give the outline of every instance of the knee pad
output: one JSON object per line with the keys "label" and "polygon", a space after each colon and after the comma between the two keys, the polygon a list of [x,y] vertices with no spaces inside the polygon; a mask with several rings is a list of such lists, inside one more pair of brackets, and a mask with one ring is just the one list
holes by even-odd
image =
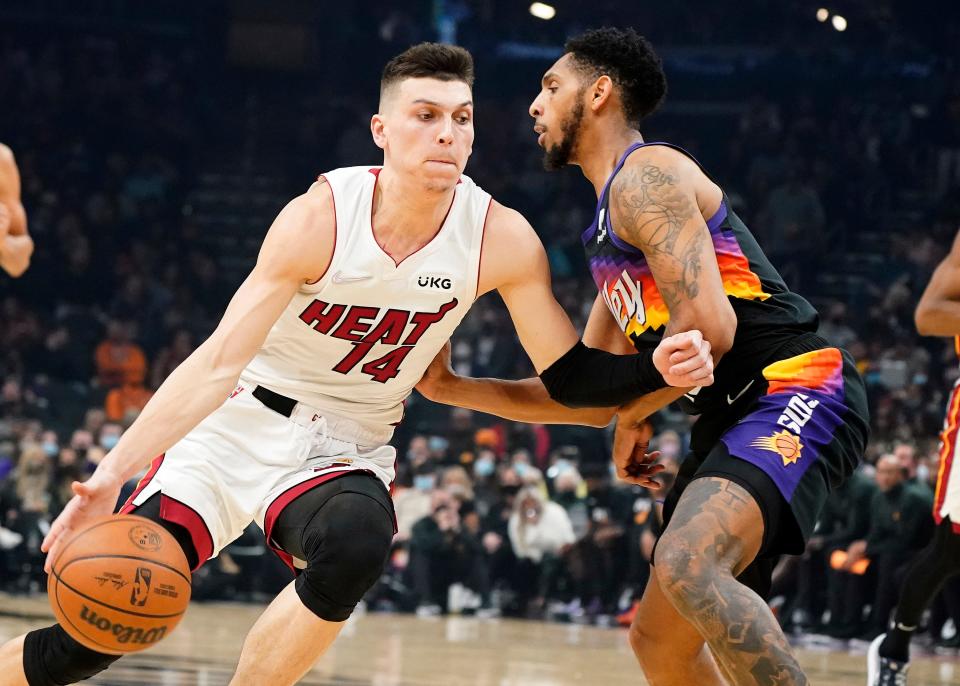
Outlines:
{"label": "knee pad", "polygon": [[379,578],[389,552],[394,532],[392,515],[377,499],[365,494],[346,491],[331,497],[316,513],[303,532],[303,547],[308,567],[298,575],[295,586],[297,593],[304,605],[320,618],[329,621],[345,621],[366,592]]}
{"label": "knee pad", "polygon": [[67,634],[59,624],[31,632],[26,635],[23,650],[23,665],[27,681],[30,686],[64,686],[85,680],[103,671],[120,658],[120,656],[100,653],[85,647]]}

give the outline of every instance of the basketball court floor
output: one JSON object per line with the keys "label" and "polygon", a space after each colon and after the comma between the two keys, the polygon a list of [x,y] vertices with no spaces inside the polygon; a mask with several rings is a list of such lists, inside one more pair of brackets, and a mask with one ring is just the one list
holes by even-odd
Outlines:
{"label": "basketball court floor", "polygon": [[[626,630],[513,620],[482,620],[458,617],[425,619],[406,615],[363,614],[351,619],[333,648],[301,683],[313,686],[561,686],[576,684],[596,686],[640,686],[645,684],[628,645]],[[124,658],[102,676],[86,683],[104,686],[222,686],[228,682],[246,632],[261,611],[262,606],[225,604],[194,604],[178,629],[152,650]],[[798,652],[812,683],[819,686],[864,685],[864,655],[843,650],[805,647]],[[25,631],[53,621],[45,596],[25,598],[0,595],[0,641]],[[929,656],[916,659],[910,671],[910,686],[960,685],[960,656]]]}

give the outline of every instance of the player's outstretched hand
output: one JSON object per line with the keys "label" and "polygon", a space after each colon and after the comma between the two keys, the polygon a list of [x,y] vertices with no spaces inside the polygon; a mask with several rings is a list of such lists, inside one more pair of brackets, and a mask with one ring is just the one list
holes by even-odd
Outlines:
{"label": "player's outstretched hand", "polygon": [[456,376],[451,363],[451,344],[449,339],[435,357],[416,386],[417,391],[430,400],[436,400],[438,390],[448,381]]}
{"label": "player's outstretched hand", "polygon": [[662,486],[653,477],[666,468],[656,462],[660,452],[647,453],[649,442],[653,435],[652,425],[646,421],[636,423],[620,417],[616,427],[613,446],[613,458],[618,478],[623,481],[655,490]]}
{"label": "player's outstretched hand", "polygon": [[74,495],[53,523],[41,546],[41,551],[48,554],[43,568],[49,574],[51,570],[52,561],[56,559],[64,542],[74,530],[81,529],[96,518],[112,514],[116,505],[123,483],[120,476],[108,470],[99,467],[86,482],[73,482],[71,487]]}
{"label": "player's outstretched hand", "polygon": [[675,387],[695,387],[712,385],[714,365],[711,353],[711,346],[699,330],[691,330],[663,338],[653,353],[653,363],[669,385]]}

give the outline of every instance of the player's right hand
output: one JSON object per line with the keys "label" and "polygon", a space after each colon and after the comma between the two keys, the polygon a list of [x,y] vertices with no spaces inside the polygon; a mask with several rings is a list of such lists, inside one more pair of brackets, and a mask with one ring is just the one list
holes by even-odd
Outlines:
{"label": "player's right hand", "polygon": [[711,353],[711,345],[698,330],[692,330],[663,338],[653,353],[653,363],[670,387],[689,387],[710,386],[714,381],[714,365]]}
{"label": "player's right hand", "polygon": [[72,532],[83,528],[95,519],[112,514],[115,508],[124,482],[119,475],[100,466],[86,482],[73,482],[71,486],[74,495],[61,513],[55,520],[41,545],[41,551],[48,554],[43,568],[49,575],[52,567],[52,561],[56,559],[65,542]]}
{"label": "player's right hand", "polygon": [[429,365],[422,378],[415,387],[419,393],[430,400],[436,400],[439,389],[448,381],[456,376],[451,364],[451,344],[448,340]]}
{"label": "player's right hand", "polygon": [[613,446],[613,457],[618,479],[657,491],[662,485],[652,477],[665,469],[664,465],[655,462],[660,455],[659,451],[648,453],[648,446],[653,434],[652,423],[645,421],[635,422],[623,417],[619,417],[615,431]]}

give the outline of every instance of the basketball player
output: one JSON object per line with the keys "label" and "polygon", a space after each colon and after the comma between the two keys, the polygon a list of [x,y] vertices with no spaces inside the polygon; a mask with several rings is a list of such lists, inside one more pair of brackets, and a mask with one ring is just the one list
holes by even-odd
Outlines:
{"label": "basketball player", "polygon": [[[575,389],[557,392],[567,400],[611,406],[664,384],[684,386],[712,383],[710,347],[695,330],[677,335],[648,355],[617,356],[584,347],[551,292],[545,251],[531,227],[518,213],[500,205],[462,174],[473,143],[472,59],[462,48],[423,43],[392,59],[383,73],[379,113],[370,121],[374,140],[384,151],[384,166],[332,170],[281,211],[266,237],[256,265],[235,295],[215,333],[169,376],[131,427],[58,517],[44,543],[48,573],[67,534],[112,511],[122,484],[160,454],[121,511],[159,520],[178,539],[193,569],[215,555],[255,519],[271,544],[298,576],[269,606],[246,638],[232,685],[294,684],[330,645],[359,600],[379,575],[396,529],[388,487],[394,476],[395,450],[387,444],[402,413],[402,402],[478,295],[496,289],[507,304],[522,342],[538,371],[567,366]],[[48,686],[72,683],[105,670],[117,657],[85,649],[56,625],[13,640],[0,654],[0,671],[21,685]],[[610,419],[613,410],[567,411],[571,418],[599,423]]]}
{"label": "basketball player", "polygon": [[[631,643],[650,683],[656,686],[698,684],[803,684],[807,682],[764,598],[776,555],[802,552],[830,488],[843,482],[855,470],[869,435],[865,389],[850,356],[817,336],[818,314],[805,299],[789,291],[719,187],[688,152],[668,143],[645,143],[638,128],[642,119],[656,110],[667,90],[660,60],[646,40],[632,30],[599,29],[568,41],[564,55],[543,75],[541,91],[530,107],[547,169],[578,165],[599,196],[594,221],[581,236],[598,293],[587,329],[596,341],[616,332],[644,355],[673,333],[696,328],[709,341],[717,366],[712,387],[660,390],[620,410],[614,452],[618,473],[640,484],[649,479],[641,420],[662,403],[676,397],[687,412],[700,416],[692,431],[691,450],[664,505],[666,528],[655,551],[655,569],[631,629]],[[536,379],[506,385],[493,380],[456,379],[440,360],[424,384],[426,392],[440,400],[519,420],[536,406],[540,420],[550,413],[537,384],[556,385],[550,368]]]}
{"label": "basketball player", "polygon": [[19,173],[13,153],[8,146],[0,144],[0,266],[11,276],[15,278],[21,276],[29,266],[34,247],[33,242],[28,234],[26,213],[21,202],[21,186]]}
{"label": "basketball player", "polygon": [[[933,538],[925,549],[919,553],[904,577],[898,606],[894,614],[894,626],[888,633],[878,637],[871,643],[868,653],[868,686],[905,686],[909,659],[909,643],[924,610],[948,578],[960,572],[960,471],[954,468],[960,417],[960,381],[958,381],[949,398],[941,440],[939,469],[935,495],[933,516],[937,525]],[[920,335],[954,337],[957,351],[960,356],[960,233],[958,233],[948,256],[938,265],[917,306],[915,320]]]}

